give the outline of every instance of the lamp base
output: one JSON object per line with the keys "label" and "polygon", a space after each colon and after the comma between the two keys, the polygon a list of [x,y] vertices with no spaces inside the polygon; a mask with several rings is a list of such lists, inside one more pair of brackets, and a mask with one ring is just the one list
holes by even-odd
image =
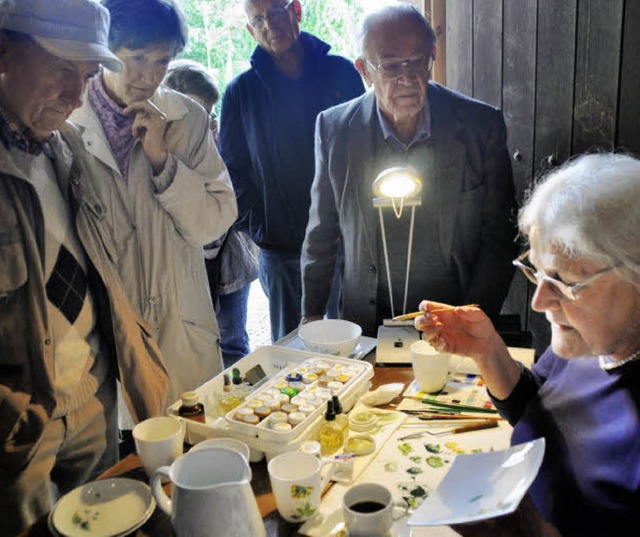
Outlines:
{"label": "lamp base", "polygon": [[383,325],[378,327],[377,338],[376,361],[376,365],[397,365],[410,366],[412,362],[410,350],[411,344],[421,338],[420,332],[413,325],[413,321],[394,321],[390,319],[383,321]]}

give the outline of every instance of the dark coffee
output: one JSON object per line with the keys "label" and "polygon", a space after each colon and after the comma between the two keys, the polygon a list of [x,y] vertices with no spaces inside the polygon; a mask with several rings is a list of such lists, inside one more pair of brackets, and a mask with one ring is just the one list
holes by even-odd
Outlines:
{"label": "dark coffee", "polygon": [[360,513],[373,513],[381,510],[385,508],[385,505],[379,502],[373,501],[365,501],[359,502],[350,506],[350,510]]}

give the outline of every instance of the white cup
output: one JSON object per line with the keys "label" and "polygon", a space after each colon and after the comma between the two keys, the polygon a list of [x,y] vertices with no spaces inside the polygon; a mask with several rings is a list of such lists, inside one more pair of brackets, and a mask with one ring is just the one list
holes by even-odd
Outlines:
{"label": "white cup", "polygon": [[[391,492],[384,486],[374,483],[363,483],[352,487],[346,492],[343,498],[343,515],[349,537],[387,537],[391,530],[394,520],[405,514],[406,511],[394,506]],[[394,510],[400,511],[399,515],[395,515]]]}
{"label": "white cup", "polygon": [[283,453],[273,458],[268,464],[268,469],[272,490],[274,494],[277,508],[281,516],[289,522],[298,523],[312,518],[317,514],[320,504],[322,491],[331,475],[331,469],[326,475],[321,476],[322,467],[330,463],[333,470],[334,464],[329,460],[321,462],[316,456],[298,451],[292,451]]}
{"label": "white cup", "polygon": [[413,343],[410,348],[414,375],[419,384],[421,392],[431,393],[438,392],[443,388],[451,376],[459,366],[463,357],[447,353],[440,353],[433,348],[430,344],[422,340]]}
{"label": "white cup", "polygon": [[185,427],[183,422],[168,416],[150,418],[137,424],[132,432],[138,454],[149,477],[160,467],[170,465],[183,453],[183,445],[185,433]]}
{"label": "white cup", "polygon": [[232,438],[224,438],[214,438],[206,440],[195,445],[191,448],[190,452],[198,451],[203,449],[214,448],[224,448],[239,452],[248,463],[250,460],[250,449],[247,444],[239,440]]}

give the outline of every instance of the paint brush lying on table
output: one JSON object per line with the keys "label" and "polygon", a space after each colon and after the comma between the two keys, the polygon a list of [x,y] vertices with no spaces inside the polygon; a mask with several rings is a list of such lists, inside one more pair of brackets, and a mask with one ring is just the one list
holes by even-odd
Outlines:
{"label": "paint brush lying on table", "polygon": [[[425,314],[426,312],[422,311],[418,311],[393,317],[392,321],[400,321],[413,319]],[[479,307],[478,304],[469,304],[461,306],[450,306],[438,308],[432,310],[427,313],[431,314],[435,313],[439,313],[453,310],[458,307]]]}
{"label": "paint brush lying on table", "polygon": [[425,412],[420,412],[418,413],[411,413],[411,417],[424,421],[437,420],[474,420],[495,421],[499,421],[505,418],[499,417],[488,417],[473,415],[465,415],[457,414],[453,415]]}
{"label": "paint brush lying on table", "polygon": [[478,423],[460,426],[435,433],[428,430],[417,432],[397,439],[400,441],[417,438],[427,434],[434,436],[444,436],[454,434],[460,434],[462,433],[499,427],[497,420],[487,419]]}

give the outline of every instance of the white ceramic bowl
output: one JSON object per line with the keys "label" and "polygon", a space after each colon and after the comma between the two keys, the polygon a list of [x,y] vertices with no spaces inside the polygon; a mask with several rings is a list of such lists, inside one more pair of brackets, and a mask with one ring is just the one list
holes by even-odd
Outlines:
{"label": "white ceramic bowl", "polygon": [[309,351],[346,357],[353,353],[358,343],[362,330],[360,326],[350,321],[334,319],[324,319],[310,322],[301,326],[298,331],[298,335],[303,343],[305,348]]}

